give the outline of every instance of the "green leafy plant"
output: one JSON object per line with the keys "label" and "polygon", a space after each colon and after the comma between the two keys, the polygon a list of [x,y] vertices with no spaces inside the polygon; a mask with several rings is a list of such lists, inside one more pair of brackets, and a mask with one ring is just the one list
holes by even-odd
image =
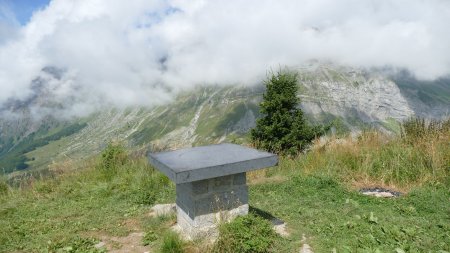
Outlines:
{"label": "green leafy plant", "polygon": [[250,215],[237,217],[236,219],[229,223],[222,224],[219,229],[220,233],[219,237],[214,247],[213,252],[219,253],[224,252],[261,253],[272,252],[272,247],[277,239],[277,235],[272,228],[270,222],[260,217],[253,214],[248,214]]}
{"label": "green leafy plant", "polygon": [[150,231],[147,231],[143,237],[142,242],[143,245],[145,246],[149,245],[158,239],[158,237],[156,233],[152,230],[148,230]]}
{"label": "green leafy plant", "polygon": [[128,158],[128,155],[123,146],[119,144],[115,143],[110,143],[104,151],[102,152],[101,157],[101,161],[98,167],[105,175],[106,176],[111,177],[111,176],[116,174],[119,167],[123,165],[127,162]]}
{"label": "green leafy plant", "polygon": [[97,242],[98,241],[92,238],[85,238],[77,236],[69,240],[63,240],[59,242],[54,243],[50,242],[47,250],[50,252],[61,252],[74,253],[78,252],[83,253],[98,253],[107,252],[103,249],[98,249],[94,246]]}
{"label": "green leafy plant", "polygon": [[260,105],[260,111],[263,117],[257,120],[256,127],[251,130],[251,138],[257,147],[273,152],[280,153],[285,153],[293,155],[305,149],[316,136],[323,134],[327,130],[321,126],[312,127],[305,120],[302,110],[298,108],[300,101],[297,95],[298,86],[296,74],[286,71],[280,71],[276,74],[272,74],[265,82],[266,90],[263,96],[263,100]]}

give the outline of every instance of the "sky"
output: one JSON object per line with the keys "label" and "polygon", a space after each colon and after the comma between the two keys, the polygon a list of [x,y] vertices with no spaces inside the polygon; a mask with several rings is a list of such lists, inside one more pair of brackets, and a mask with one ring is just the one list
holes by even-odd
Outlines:
{"label": "sky", "polygon": [[[91,0],[0,0],[0,106],[11,100],[27,100],[36,94],[36,76],[41,79],[39,90],[47,95],[48,100],[33,109],[37,113],[56,113],[73,116],[82,116],[106,107],[150,106],[170,101],[178,91],[202,84],[253,84],[261,82],[268,70],[282,66],[298,66],[310,60],[329,61],[352,67],[406,69],[419,79],[431,80],[450,75],[450,0],[245,0],[133,0],[125,1]],[[56,67],[61,73],[57,78],[42,70],[46,67]],[[60,105],[57,112],[54,104]]]}
{"label": "sky", "polygon": [[19,24],[24,25],[29,21],[33,13],[34,12],[46,7],[49,4],[50,0],[0,0],[0,6],[11,11],[14,16],[14,17]]}

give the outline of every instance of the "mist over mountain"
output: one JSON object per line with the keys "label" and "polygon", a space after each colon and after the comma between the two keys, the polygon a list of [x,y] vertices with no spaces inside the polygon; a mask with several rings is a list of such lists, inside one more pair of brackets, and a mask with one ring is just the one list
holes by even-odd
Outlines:
{"label": "mist over mountain", "polygon": [[[101,151],[110,141],[118,141],[128,145],[131,150],[139,151],[168,149],[223,142],[245,142],[248,131],[255,126],[255,122],[259,115],[259,107],[264,89],[262,83],[248,87],[244,85],[206,85],[181,92],[173,101],[149,107],[131,106],[126,108],[114,107],[97,111],[85,117],[55,117],[55,112],[65,115],[67,104],[51,95],[47,88],[52,84],[45,84],[60,78],[64,71],[54,68],[44,68],[41,75],[32,82],[36,95],[26,100],[11,100],[8,107],[3,107],[3,115],[10,114],[0,119],[0,167],[7,172],[34,168],[46,169],[49,164],[68,160],[83,160]],[[450,111],[450,79],[440,79],[433,81],[419,81],[406,72],[388,72],[384,70],[370,70],[314,61],[290,70],[298,73],[300,105],[311,122],[324,124],[334,122],[334,133],[358,132],[366,129],[373,128],[389,133],[398,133],[399,122],[412,116],[431,118],[447,118]],[[36,113],[47,109],[47,114]]]}
{"label": "mist over mountain", "polygon": [[[447,32],[450,21],[450,2],[441,0],[421,1],[363,1],[351,0],[289,1],[151,1],[113,2],[104,0],[82,1],[52,0],[46,7],[36,10],[26,25],[19,25],[5,6],[1,6],[0,22],[3,31],[0,46],[0,104],[4,107],[11,106],[12,101],[26,101],[37,100],[37,93],[45,92],[55,106],[45,105],[31,109],[35,115],[51,113],[56,117],[86,116],[93,112],[111,107],[145,106],[150,107],[171,101],[180,92],[202,84],[224,85],[235,84],[251,86],[261,82],[268,70],[286,66],[297,67],[312,59],[358,68],[389,68],[395,71],[406,70],[416,79],[430,81],[447,77],[450,71],[450,37]],[[57,79],[47,71],[50,66],[62,72]],[[36,77],[46,80],[45,87],[36,84]]]}

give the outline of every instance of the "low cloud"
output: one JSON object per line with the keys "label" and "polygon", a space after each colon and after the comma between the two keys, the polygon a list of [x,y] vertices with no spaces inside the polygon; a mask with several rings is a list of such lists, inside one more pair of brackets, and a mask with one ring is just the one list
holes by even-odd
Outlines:
{"label": "low cloud", "polygon": [[[149,106],[169,101],[178,91],[200,84],[253,84],[259,82],[265,75],[268,69],[280,66],[297,66],[311,59],[324,60],[357,67],[389,67],[406,69],[421,79],[434,79],[450,74],[450,35],[448,31],[450,20],[450,2],[446,0],[366,0],[302,0],[270,1],[266,0],[231,1],[227,0],[163,1],[52,0],[47,7],[34,13],[29,23],[24,26],[18,25],[8,17],[6,8],[0,11],[0,105],[4,105],[13,99],[25,101],[36,96],[36,78],[39,77],[48,100],[38,104],[35,110],[51,111],[55,104],[67,115],[84,115],[104,107]],[[57,78],[44,68],[53,66],[61,76]]]}

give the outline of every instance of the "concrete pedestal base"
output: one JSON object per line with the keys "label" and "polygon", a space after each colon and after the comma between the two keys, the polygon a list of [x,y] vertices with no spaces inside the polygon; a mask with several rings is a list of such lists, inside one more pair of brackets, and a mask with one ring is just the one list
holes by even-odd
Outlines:
{"label": "concrete pedestal base", "polygon": [[206,236],[214,238],[217,234],[217,225],[221,222],[229,221],[238,216],[248,214],[248,188],[246,184],[246,172],[232,175],[179,184],[176,185],[176,192],[177,198],[176,202],[177,208],[177,217],[178,227],[187,239],[194,239],[201,238]]}

